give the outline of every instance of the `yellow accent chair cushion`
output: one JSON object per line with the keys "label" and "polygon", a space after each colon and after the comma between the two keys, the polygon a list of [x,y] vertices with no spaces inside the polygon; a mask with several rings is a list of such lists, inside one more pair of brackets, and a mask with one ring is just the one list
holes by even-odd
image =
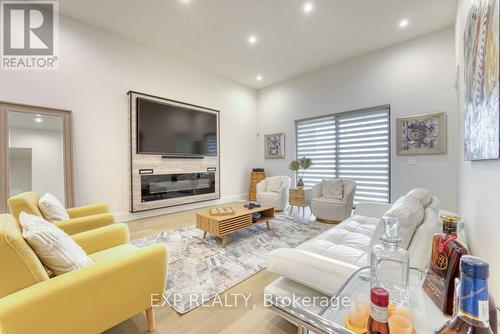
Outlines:
{"label": "yellow accent chair cushion", "polygon": [[9,214],[0,214],[0,298],[22,289],[49,279],[48,275],[42,264],[27,242],[23,238],[21,229],[15,218]]}
{"label": "yellow accent chair cushion", "polygon": [[0,299],[0,334],[7,334],[49,334],[61,333],[84,334],[100,333],[145,310],[148,318],[148,331],[154,331],[154,316],[151,299],[157,300],[164,291],[167,271],[167,250],[164,244],[159,244],[138,248],[128,243],[129,237],[128,227],[124,224],[114,224],[70,236],[85,250],[95,263],[86,267],[49,279],[41,263],[36,257],[22,237],[21,231],[14,217],[9,214],[0,214]]}
{"label": "yellow accent chair cushion", "polygon": [[[105,204],[100,203],[81,207],[66,209],[70,218],[69,220],[55,221],[50,221],[70,235],[109,225],[114,223],[114,219],[113,215],[109,213],[109,207]],[[45,218],[44,217],[38,206],[39,196],[34,192],[24,192],[8,199],[8,205],[12,214],[13,214],[18,221],[20,213],[23,212]]]}

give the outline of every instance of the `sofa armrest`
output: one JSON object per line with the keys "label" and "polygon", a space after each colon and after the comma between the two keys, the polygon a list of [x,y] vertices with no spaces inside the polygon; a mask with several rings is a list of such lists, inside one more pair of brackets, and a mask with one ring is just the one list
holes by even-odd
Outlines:
{"label": "sofa armrest", "polygon": [[62,221],[53,221],[53,223],[70,235],[83,232],[105,226],[109,225],[114,223],[114,219],[113,215],[109,213],[104,213],[106,214],[101,214],[84,217],[75,218]]}
{"label": "sofa armrest", "polygon": [[299,249],[282,248],[271,251],[268,255],[267,260],[267,270],[284,276],[294,281],[310,287],[329,295],[334,295],[345,281],[352,273],[358,269],[357,266]]}
{"label": "sofa armrest", "polygon": [[129,230],[127,225],[123,223],[118,223],[71,235],[75,242],[80,245],[87,254],[91,254],[103,250],[118,246],[129,242]]}
{"label": "sofa armrest", "polygon": [[95,203],[97,204],[93,204],[85,206],[80,207],[70,208],[66,210],[70,218],[76,218],[88,216],[105,213],[109,213],[109,207],[107,204],[103,203]]}
{"label": "sofa armrest", "polygon": [[157,244],[139,249],[130,254],[97,263],[87,267],[52,278],[11,294],[0,299],[0,333],[32,334],[35,330],[38,334],[60,333],[99,333],[151,307],[152,295],[162,294],[164,290],[167,267],[167,251],[164,245]]}
{"label": "sofa armrest", "polygon": [[354,215],[357,215],[369,217],[376,217],[381,218],[385,213],[387,211],[391,208],[391,204],[386,203],[366,202],[360,202],[355,205],[355,208]]}

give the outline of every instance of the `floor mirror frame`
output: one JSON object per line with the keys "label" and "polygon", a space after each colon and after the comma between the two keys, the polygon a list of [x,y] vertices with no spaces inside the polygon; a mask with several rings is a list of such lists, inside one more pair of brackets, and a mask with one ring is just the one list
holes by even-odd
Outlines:
{"label": "floor mirror frame", "polygon": [[63,152],[64,174],[64,199],[66,207],[74,207],[74,175],[72,149],[72,114],[70,110],[65,110],[20,104],[0,101],[0,213],[8,212],[7,200],[9,195],[9,130],[9,125],[8,116],[9,112],[16,112],[34,114],[39,114],[45,116],[53,116],[62,117]]}

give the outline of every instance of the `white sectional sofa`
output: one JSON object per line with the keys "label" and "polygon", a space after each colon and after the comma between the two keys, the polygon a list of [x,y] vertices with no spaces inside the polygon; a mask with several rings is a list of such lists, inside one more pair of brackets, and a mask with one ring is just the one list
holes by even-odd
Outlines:
{"label": "white sectional sofa", "polygon": [[[369,265],[372,246],[379,243],[379,237],[383,231],[383,225],[380,218],[385,215],[399,217],[401,226],[401,246],[407,248],[410,253],[410,265],[421,268],[426,268],[430,257],[432,237],[438,230],[439,200],[424,189],[414,189],[393,204],[367,203],[358,203],[353,216],[325,232],[293,249],[287,248],[277,249],[269,253],[267,260],[267,270],[279,274],[285,278],[309,287],[328,295],[333,295],[349,276],[360,267]],[[288,284],[282,279],[278,279],[279,284]]]}

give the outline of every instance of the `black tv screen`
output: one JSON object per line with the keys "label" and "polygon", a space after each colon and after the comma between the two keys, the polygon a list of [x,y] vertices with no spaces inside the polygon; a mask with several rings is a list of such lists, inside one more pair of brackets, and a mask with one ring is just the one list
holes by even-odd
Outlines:
{"label": "black tv screen", "polygon": [[141,98],[137,98],[137,153],[142,154],[176,155],[183,156],[217,156],[217,114],[214,112],[207,112],[198,110],[193,107],[162,103]]}

